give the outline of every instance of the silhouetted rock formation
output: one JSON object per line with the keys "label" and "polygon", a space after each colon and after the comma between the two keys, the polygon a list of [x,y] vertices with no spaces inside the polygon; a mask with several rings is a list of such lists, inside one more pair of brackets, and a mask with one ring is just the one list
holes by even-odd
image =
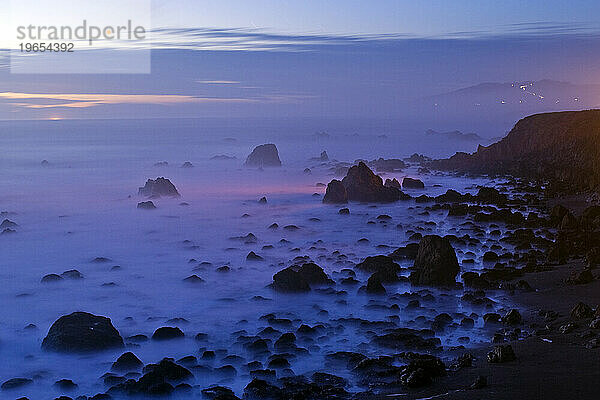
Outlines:
{"label": "silhouetted rock formation", "polygon": [[402,186],[403,188],[416,189],[420,189],[424,188],[424,184],[421,180],[408,177],[404,177],[402,182]]}
{"label": "silhouetted rock formation", "polygon": [[256,146],[252,152],[247,158],[245,165],[251,167],[277,167],[281,166],[281,162],[279,158],[277,147],[273,144],[265,144]]}
{"label": "silhouetted rock formation", "polygon": [[368,164],[373,168],[378,171],[385,172],[399,172],[403,169],[407,167],[407,164],[403,161],[399,159],[388,159],[378,158],[380,159],[370,161]]}
{"label": "silhouetted rock formation", "polygon": [[348,195],[346,189],[341,181],[334,179],[327,186],[326,193],[323,199],[323,203],[334,204],[344,204],[348,202]]}
{"label": "silhouetted rock formation", "polygon": [[372,172],[372,171],[362,160],[358,165],[351,167],[346,175],[341,182],[334,179],[328,185],[326,194],[323,200],[324,203],[344,203],[350,200],[364,202],[374,202],[387,203],[402,200],[406,200],[412,198],[397,188],[383,185],[383,179]]}
{"label": "silhouetted rock formation", "polygon": [[152,201],[145,201],[137,204],[137,208],[140,209],[148,209],[146,210],[156,209],[156,207]]}
{"label": "silhouetted rock formation", "polygon": [[600,169],[598,165],[600,158],[600,110],[586,110],[538,114],[527,117],[519,121],[504,139],[487,147],[480,146],[474,154],[458,153],[448,159],[432,161],[431,165],[437,169],[454,170],[464,172],[494,174],[508,174],[530,178],[539,178],[551,180],[559,189],[570,190],[598,189],[600,185]]}
{"label": "silhouetted rock formation", "polygon": [[460,270],[455,252],[448,239],[435,235],[428,235],[421,239],[414,265],[415,270],[410,275],[410,282],[417,285],[446,286],[451,286],[455,285],[455,278]]}
{"label": "silhouetted rock formation", "polygon": [[164,196],[179,197],[180,195],[175,186],[171,182],[170,180],[163,177],[159,177],[154,180],[148,179],[145,185],[139,188],[139,194],[144,196],[151,197],[159,197]]}
{"label": "silhouetted rock formation", "polygon": [[86,352],[106,350],[106,349],[123,347],[123,339],[119,333],[112,324],[110,319],[105,317],[99,316],[84,312],[73,312],[75,313],[60,317],[51,327],[47,335],[42,342],[42,348],[46,350],[61,352]]}

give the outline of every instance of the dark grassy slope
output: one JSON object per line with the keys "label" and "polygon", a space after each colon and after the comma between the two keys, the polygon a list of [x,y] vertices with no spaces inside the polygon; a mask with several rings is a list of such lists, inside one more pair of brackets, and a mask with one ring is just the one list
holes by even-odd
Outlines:
{"label": "dark grassy slope", "polygon": [[481,146],[474,154],[458,153],[448,159],[432,161],[431,166],[438,169],[487,174],[508,174],[521,177],[549,180],[557,187],[566,190],[584,190],[591,189],[597,191],[600,187],[600,110],[586,110],[537,114],[521,119],[504,139],[487,147]]}

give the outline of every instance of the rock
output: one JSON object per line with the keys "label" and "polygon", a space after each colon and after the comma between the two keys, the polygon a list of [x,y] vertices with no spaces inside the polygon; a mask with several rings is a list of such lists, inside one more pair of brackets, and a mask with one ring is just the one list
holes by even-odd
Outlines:
{"label": "rock", "polygon": [[274,290],[281,292],[291,293],[298,292],[307,292],[311,290],[309,284],[305,279],[302,274],[297,271],[291,267],[285,269],[276,273],[273,277],[273,282],[271,286]]}
{"label": "rock", "polygon": [[244,400],[287,400],[280,388],[276,386],[270,384],[265,381],[260,379],[254,378],[244,389]]}
{"label": "rock", "polygon": [[300,274],[309,285],[326,285],[334,283],[327,275],[321,267],[313,263],[305,263],[297,270]]}
{"label": "rock", "polygon": [[137,380],[131,379],[114,386],[109,389],[109,393],[124,393],[130,396],[149,395],[155,396],[168,395],[172,393],[175,389],[172,384],[177,383],[192,377],[191,372],[185,368],[175,363],[170,359],[165,358],[159,364],[150,364],[143,368],[144,375]]}
{"label": "rock", "polygon": [[63,272],[61,275],[62,278],[76,280],[83,279],[83,275],[78,270],[74,269],[71,269],[73,270],[68,270]]}
{"label": "rock", "polygon": [[160,341],[164,340],[178,339],[184,337],[184,333],[177,327],[159,327],[153,334],[151,339]]}
{"label": "rock", "polygon": [[119,333],[114,327],[109,318],[98,316],[83,312],[73,312],[75,313],[60,317],[51,327],[42,344],[44,350],[60,352],[90,352],[123,347],[123,340]]}
{"label": "rock", "polygon": [[563,219],[566,214],[570,211],[565,207],[559,204],[556,204],[552,209],[550,213],[550,219],[553,226],[558,226]]}
{"label": "rock", "polygon": [[73,380],[67,379],[61,379],[57,381],[52,385],[60,390],[73,390],[75,389],[79,386],[72,381]]}
{"label": "rock", "polygon": [[246,260],[251,261],[260,261],[264,260],[263,257],[262,257],[258,255],[252,251],[250,251],[246,257]]}
{"label": "rock", "polygon": [[567,280],[567,283],[575,285],[587,284],[592,282],[594,280],[594,276],[591,271],[592,270],[586,269],[579,271],[574,271],[571,275]]}
{"label": "rock", "polygon": [[363,162],[359,162],[359,164],[350,168],[345,178],[343,178],[342,183],[346,190],[348,196],[348,200],[364,202],[376,202],[386,203],[398,201],[406,196],[396,188],[386,187],[383,184],[382,178],[372,172]]}
{"label": "rock", "polygon": [[380,278],[379,278],[377,273],[373,273],[369,279],[368,279],[366,287],[366,292],[372,294],[383,294],[387,293],[385,288],[382,284]]}
{"label": "rock", "polygon": [[246,158],[245,166],[250,167],[280,167],[281,165],[277,148],[274,144],[264,144],[255,147],[250,155]]}
{"label": "rock", "polygon": [[8,219],[4,219],[0,225],[0,229],[14,228],[18,226],[18,224],[17,224],[12,221]]}
{"label": "rock", "polygon": [[338,213],[341,215],[348,215],[350,214],[350,210],[347,208],[343,208],[338,211]]}
{"label": "rock", "polygon": [[403,368],[400,374],[400,382],[404,385],[413,388],[422,387],[430,384],[434,378],[446,375],[446,368],[441,359],[432,355],[411,353],[402,353],[403,358],[408,358],[410,361],[408,365]]}
{"label": "rock", "polygon": [[481,187],[478,192],[476,196],[477,201],[481,203],[501,205],[505,204],[507,201],[507,196],[499,192],[496,188],[488,187]]}
{"label": "rock", "polygon": [[261,197],[258,201],[259,204],[267,204],[267,199],[264,195],[263,197]]}
{"label": "rock", "polygon": [[56,282],[64,280],[63,279],[60,275],[54,274],[47,274],[41,279],[41,283],[49,283]]}
{"label": "rock", "polygon": [[212,386],[201,391],[204,397],[210,400],[240,400],[235,394],[232,390],[226,387],[218,386]]}
{"label": "rock", "polygon": [[508,362],[516,360],[516,357],[511,345],[507,344],[508,345],[504,345],[494,346],[493,350],[487,354],[487,361],[490,363],[501,363]]}
{"label": "rock", "polygon": [[404,177],[402,183],[402,188],[409,189],[422,189],[425,187],[424,183],[420,180],[407,177]]}
{"label": "rock", "polygon": [[194,274],[183,279],[183,282],[194,284],[202,283],[206,281],[197,275],[195,274]]}
{"label": "rock", "polygon": [[484,388],[487,386],[487,379],[485,376],[479,375],[476,379],[469,387],[469,389],[474,390]]}
{"label": "rock", "polygon": [[152,201],[143,201],[145,202],[140,202],[137,204],[137,208],[140,209],[144,209],[149,210],[156,209],[156,207]]}
{"label": "rock", "polygon": [[0,385],[1,390],[7,390],[19,388],[30,384],[33,383],[33,379],[23,378],[13,378],[6,381]]}
{"label": "rock", "polygon": [[394,262],[392,258],[387,256],[380,255],[376,256],[368,257],[360,263],[355,266],[356,269],[377,274],[377,278],[380,282],[391,283],[398,281],[398,274],[401,270],[400,266]]}
{"label": "rock", "polygon": [[502,318],[502,322],[505,324],[510,325],[517,325],[521,323],[522,319],[521,315],[518,310],[514,309],[512,309]]}
{"label": "rock", "polygon": [[440,339],[433,337],[425,338],[421,335],[429,335],[433,332],[429,330],[425,331],[420,331],[408,328],[396,328],[390,332],[376,337],[373,340],[374,344],[387,348],[398,350],[410,350],[414,349],[419,350],[433,350],[438,348],[441,344]]}
{"label": "rock", "polygon": [[586,304],[582,302],[580,302],[574,306],[570,313],[571,318],[576,319],[581,319],[590,318],[594,316],[594,312],[592,308]]}
{"label": "rock", "polygon": [[126,372],[139,370],[143,367],[143,363],[141,361],[136,355],[131,352],[126,352],[119,357],[112,365],[112,370],[115,371],[126,371]]}
{"label": "rock", "polygon": [[560,224],[560,229],[563,230],[577,230],[579,227],[579,222],[577,218],[570,212],[568,212],[563,218]]}
{"label": "rock", "polygon": [[384,185],[384,186],[398,189],[399,190],[401,189],[401,185],[399,181],[395,178],[391,179],[386,179]]}
{"label": "rock", "polygon": [[454,286],[456,276],[460,270],[455,252],[448,239],[435,235],[428,235],[421,239],[414,265],[415,270],[410,275],[410,282],[416,285],[447,286]]}
{"label": "rock", "polygon": [[327,186],[326,193],[322,201],[323,203],[330,204],[344,204],[348,202],[348,194],[345,187],[341,181],[334,179]]}
{"label": "rock", "polygon": [[159,177],[154,180],[148,179],[145,185],[139,188],[139,194],[143,196],[150,197],[158,197],[165,196],[176,197],[180,197],[180,195],[176,188],[170,180],[163,177]]}
{"label": "rock", "polygon": [[181,168],[193,168],[194,166],[191,162],[187,161],[182,164]]}

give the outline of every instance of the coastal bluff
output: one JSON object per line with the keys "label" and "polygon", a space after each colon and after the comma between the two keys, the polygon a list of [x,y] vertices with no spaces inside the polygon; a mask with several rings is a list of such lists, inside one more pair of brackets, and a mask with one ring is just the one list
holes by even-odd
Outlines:
{"label": "coastal bluff", "polygon": [[488,147],[480,146],[474,154],[458,153],[447,159],[431,161],[430,167],[437,169],[479,174],[502,175],[506,174],[525,178],[547,180],[565,190],[591,190],[598,191],[600,187],[600,110],[555,112],[532,115],[519,120],[506,137]]}

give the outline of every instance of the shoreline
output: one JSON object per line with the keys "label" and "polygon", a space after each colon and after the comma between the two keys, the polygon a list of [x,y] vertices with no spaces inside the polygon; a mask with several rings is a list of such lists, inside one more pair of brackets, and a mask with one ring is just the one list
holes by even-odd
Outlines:
{"label": "shoreline", "polygon": [[[447,376],[434,382],[431,386],[408,392],[375,396],[370,399],[409,399],[413,400],[440,399],[567,399],[595,399],[600,389],[600,347],[586,349],[585,344],[592,338],[599,335],[587,326],[593,318],[577,320],[570,317],[571,309],[580,301],[594,308],[600,303],[600,280],[581,285],[566,284],[566,280],[572,272],[584,267],[580,259],[566,264],[553,267],[550,271],[528,273],[523,277],[535,290],[531,292],[506,293],[522,312],[524,322],[520,327],[532,332],[527,338],[503,343],[512,345],[517,360],[504,363],[492,364],[486,360],[486,355],[496,345],[492,343],[468,349],[443,351],[456,357],[469,352],[474,356],[473,365],[454,372],[449,371]],[[557,328],[569,322],[579,325],[572,332],[565,334],[559,332]],[[468,388],[480,376],[486,377],[488,385],[479,389]],[[556,312],[559,316],[551,321],[545,321],[539,310]],[[547,324],[549,332],[538,336],[535,331],[544,329]]]}

